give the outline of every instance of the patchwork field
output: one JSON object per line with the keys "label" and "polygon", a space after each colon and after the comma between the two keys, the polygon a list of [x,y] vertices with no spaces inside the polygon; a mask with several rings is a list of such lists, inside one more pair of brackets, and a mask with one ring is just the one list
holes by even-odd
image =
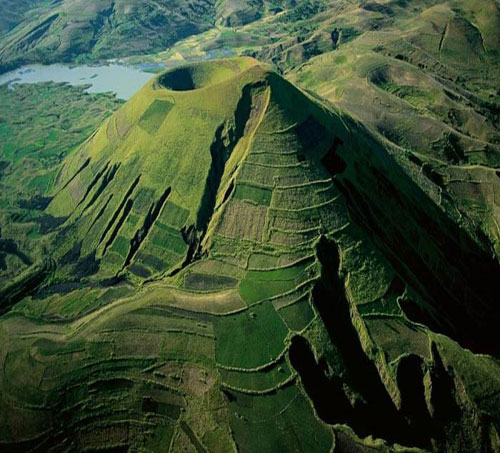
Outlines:
{"label": "patchwork field", "polygon": [[0,71],[29,62],[122,60],[131,63],[160,63],[167,67],[124,105],[111,95],[89,95],[83,89],[51,83],[0,89],[0,451],[336,452],[494,452],[500,450],[500,403],[497,278],[500,274],[499,53],[500,12],[496,0],[260,1],[100,1],[64,0],[60,2],[9,2],[9,13],[0,18]]}

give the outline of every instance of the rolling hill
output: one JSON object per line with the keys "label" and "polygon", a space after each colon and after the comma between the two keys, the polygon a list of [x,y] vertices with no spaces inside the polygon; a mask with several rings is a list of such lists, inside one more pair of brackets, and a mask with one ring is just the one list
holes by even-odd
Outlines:
{"label": "rolling hill", "polygon": [[2,5],[3,8],[0,20],[0,37],[14,28],[26,19],[26,13],[34,9],[34,5],[36,4],[36,0],[5,0]]}
{"label": "rolling hill", "polygon": [[92,2],[81,0],[63,0],[65,1],[47,3],[43,9],[36,3],[38,15],[33,14],[23,21],[3,39],[0,51],[0,64],[4,69],[28,62],[40,62],[71,61],[88,58],[92,54],[95,58],[108,59],[120,56],[162,50],[181,38],[207,30],[213,24],[214,10],[212,2],[208,0],[151,1],[103,0]]}
{"label": "rolling hill", "polygon": [[[297,87],[258,61],[248,57],[191,64],[161,73],[105,121],[79,148],[65,157],[47,194],[45,214],[52,222],[44,235],[44,246],[31,254],[31,262],[15,280],[1,288],[0,348],[0,449],[25,451],[322,451],[494,451],[499,448],[499,354],[495,331],[498,321],[496,280],[500,269],[487,240],[456,208],[456,203],[409,153],[315,95]],[[387,81],[388,75],[377,71],[373,76]]]}
{"label": "rolling hill", "polygon": [[182,39],[216,28],[216,24],[229,28],[241,26],[277,13],[292,5],[288,0],[269,1],[211,0],[185,0],[165,1],[143,0],[139,1],[123,0],[101,0],[90,2],[83,0],[69,0],[36,2],[32,0],[13,1],[7,0],[1,6],[0,35],[4,34],[0,46],[0,72],[27,63],[43,63],[105,60],[163,51]]}

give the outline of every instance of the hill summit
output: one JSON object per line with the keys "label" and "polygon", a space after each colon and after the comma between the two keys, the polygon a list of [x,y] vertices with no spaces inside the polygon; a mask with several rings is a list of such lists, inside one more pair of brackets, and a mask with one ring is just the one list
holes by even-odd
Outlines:
{"label": "hill summit", "polygon": [[[172,274],[198,257],[222,247],[221,240],[235,244],[248,240],[271,248],[291,250],[304,241],[311,241],[319,228],[326,232],[342,226],[339,219],[331,220],[328,215],[318,216],[313,230],[306,232],[314,221],[301,213],[318,209],[327,212],[338,193],[334,188],[328,171],[320,162],[329,149],[345,142],[347,149],[351,147],[347,129],[340,116],[331,113],[279,76],[250,58],[205,63],[174,69],[153,80],[111,118],[66,162],[58,177],[56,194],[47,211],[55,217],[68,217],[58,252],[63,263],[74,262],[77,255],[86,260],[91,256],[98,262],[100,276],[126,272],[138,278]],[[295,219],[286,220],[286,211],[292,209]]]}
{"label": "hill summit", "polygon": [[498,320],[493,283],[499,267],[481,243],[473,239],[409,176],[414,169],[400,165],[398,150],[379,140],[355,120],[301,90],[252,58],[238,58],[177,67],[156,77],[103,124],[62,166],[46,213],[61,224],[53,234],[48,252],[53,260],[50,277],[42,284],[32,283],[26,296],[1,322],[0,338],[4,339],[0,403],[0,447],[24,449],[131,449],[159,451],[409,451],[412,447],[441,451],[478,451],[498,448],[498,355],[494,327]]}

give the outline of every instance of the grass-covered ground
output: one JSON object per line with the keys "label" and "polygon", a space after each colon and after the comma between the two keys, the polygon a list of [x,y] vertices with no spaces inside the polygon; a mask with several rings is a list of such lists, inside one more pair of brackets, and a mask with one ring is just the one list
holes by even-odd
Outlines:
{"label": "grass-covered ground", "polygon": [[[49,6],[68,10],[36,29],[53,11],[22,24],[1,41],[1,63],[49,59],[92,60],[126,55],[128,62],[162,62],[168,66],[230,54],[255,55],[270,68],[248,58],[192,65],[163,74],[107,119],[120,106],[113,97],[84,95],[81,89],[51,85],[4,90],[0,107],[1,265],[3,260],[0,331],[0,449],[136,450],[157,451],[429,451],[498,451],[499,391],[497,287],[499,247],[499,10],[495,1],[359,1],[244,2],[229,0],[206,5],[205,15],[176,16],[167,20],[194,22],[186,28],[161,27],[161,39],[150,41],[146,3],[85,6],[77,0]],[[273,66],[301,89],[270,72]],[[156,10],[160,25],[163,7]]]}
{"label": "grass-covered ground", "polygon": [[[43,237],[44,257],[4,285],[0,323],[0,448],[10,449],[194,451],[319,451],[369,449],[377,451],[481,451],[496,448],[498,366],[492,326],[495,322],[493,277],[497,265],[399,165],[397,150],[349,117],[301,90],[255,60],[246,57],[193,65],[159,75],[112,115],[73,151],[71,146],[53,163],[53,184],[35,192],[48,198],[39,215],[60,219]],[[74,107],[90,99],[102,118],[118,104],[112,97],[83,95],[79,89],[47,85],[30,87],[35,94],[50,90],[60,94],[74,92]],[[65,143],[73,143],[55,121],[50,126]],[[24,160],[13,157],[8,166],[22,173]],[[13,136],[14,149],[27,142]],[[25,233],[12,228],[19,239]]]}
{"label": "grass-covered ground", "polygon": [[148,1],[132,2],[124,0],[113,1],[107,0],[91,3],[81,0],[66,0],[54,3],[49,1],[29,2],[23,0],[19,2],[6,2],[1,9],[14,17],[0,29],[10,29],[9,33],[2,37],[2,44],[0,50],[0,68],[4,69],[28,62],[83,61],[99,59],[108,59],[163,50],[178,40],[190,35],[202,32],[213,26],[215,11],[213,3],[208,0],[182,0],[173,4],[167,1]]}
{"label": "grass-covered ground", "polygon": [[122,104],[112,95],[94,95],[86,93],[85,88],[49,83],[33,85],[19,85],[12,89],[7,86],[0,87],[0,188],[1,248],[0,252],[1,286],[5,285],[24,269],[47,258],[44,248],[44,236],[62,221],[47,215],[44,211],[50,201],[50,196],[61,162],[85,140],[101,122]]}

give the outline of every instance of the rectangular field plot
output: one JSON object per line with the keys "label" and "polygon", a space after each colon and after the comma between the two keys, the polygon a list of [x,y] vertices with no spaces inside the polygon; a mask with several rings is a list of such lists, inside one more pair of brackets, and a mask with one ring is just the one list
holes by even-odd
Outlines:
{"label": "rectangular field plot", "polygon": [[139,121],[139,126],[150,134],[154,134],[160,127],[169,113],[173,106],[171,102],[164,100],[155,99],[148,109],[144,113]]}
{"label": "rectangular field plot", "polygon": [[168,249],[179,255],[183,255],[187,249],[187,245],[184,240],[180,232],[164,225],[157,223],[154,228],[149,240],[155,247]]}
{"label": "rectangular field plot", "polygon": [[279,313],[284,320],[287,325],[290,329],[298,332],[302,330],[313,320],[315,315],[312,309],[307,295],[296,302],[284,307],[279,310]]}
{"label": "rectangular field plot", "polygon": [[120,255],[125,259],[127,256],[130,246],[130,240],[122,236],[117,236],[113,243],[113,244],[110,250],[114,251]]}
{"label": "rectangular field plot", "polygon": [[262,366],[278,358],[285,348],[284,341],[288,331],[285,325],[270,303],[264,303],[237,314],[228,316],[214,318],[214,326],[216,338],[216,360],[219,365],[248,369]]}
{"label": "rectangular field plot", "polygon": [[240,183],[236,185],[234,196],[237,199],[254,203],[258,205],[269,206],[271,201],[272,192],[271,190],[247,184],[240,184]]}
{"label": "rectangular field plot", "polygon": [[256,270],[248,271],[246,276],[240,285],[240,294],[245,301],[250,304],[283,294],[296,288],[296,286],[304,281],[304,275],[308,267],[312,264],[312,260],[306,260],[293,266],[272,270],[260,271]]}
{"label": "rectangular field plot", "polygon": [[153,255],[141,251],[136,254],[136,261],[142,263],[153,270],[157,272],[162,272],[169,268],[168,262],[163,259],[161,259],[157,256]]}
{"label": "rectangular field plot", "polygon": [[262,239],[262,233],[265,229],[267,208],[264,206],[256,206],[252,204],[237,200],[231,200],[228,203],[222,217],[218,232],[226,237],[247,239],[260,242]]}
{"label": "rectangular field plot", "polygon": [[233,278],[221,275],[216,275],[190,272],[185,276],[184,281],[184,287],[191,290],[200,291],[211,291],[230,288],[234,287],[238,284],[238,280]]}
{"label": "rectangular field plot", "polygon": [[199,273],[208,274],[214,274],[221,275],[234,278],[239,280],[244,277],[245,271],[236,266],[232,264],[227,263],[223,261],[219,260],[204,259],[197,262],[190,266],[190,271]]}
{"label": "rectangular field plot", "polygon": [[144,187],[141,187],[138,192],[134,199],[134,209],[138,211],[142,215],[148,214],[147,213],[155,199],[155,191],[152,189]]}
{"label": "rectangular field plot", "polygon": [[184,226],[186,221],[189,216],[189,210],[182,207],[169,200],[168,199],[159,217],[159,223],[167,225],[175,229],[180,230]]}
{"label": "rectangular field plot", "polygon": [[144,220],[144,216],[140,215],[135,208],[135,203],[132,209],[127,216],[125,220],[119,230],[120,234],[121,235],[129,239],[133,238],[138,228],[143,224]]}
{"label": "rectangular field plot", "polygon": [[331,185],[319,186],[315,184],[309,186],[281,189],[276,189],[274,192],[272,206],[274,208],[283,208],[291,210],[297,210],[304,209],[315,206],[319,206],[330,202],[338,196],[339,194],[338,190]]}
{"label": "rectangular field plot", "polygon": [[136,262],[135,262],[130,266],[127,268],[135,275],[141,278],[147,278],[151,276],[151,272],[150,269]]}
{"label": "rectangular field plot", "polygon": [[271,232],[270,243],[273,244],[290,247],[297,246],[308,243],[312,243],[320,234],[320,229],[318,228],[313,230],[297,233],[278,231],[274,230]]}

